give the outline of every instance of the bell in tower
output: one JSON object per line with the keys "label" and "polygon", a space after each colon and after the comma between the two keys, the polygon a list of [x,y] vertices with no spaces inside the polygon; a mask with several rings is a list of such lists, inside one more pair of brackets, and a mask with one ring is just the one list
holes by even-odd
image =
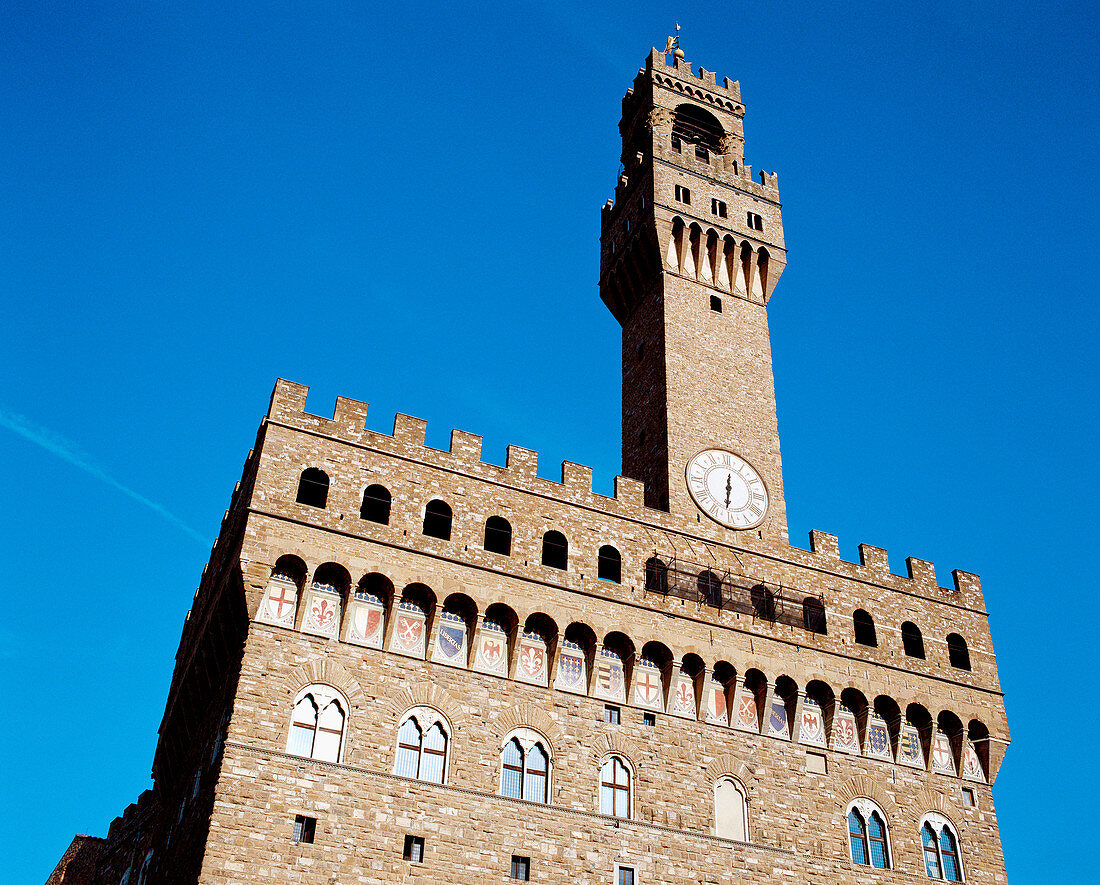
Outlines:
{"label": "bell in tower", "polygon": [[786,542],[787,531],[766,305],[784,268],[786,256],[776,175],[761,174],[756,179],[744,161],[744,111],[738,82],[717,83],[714,72],[693,70],[677,48],[671,65],[663,52],[654,50],[622,101],[622,170],[614,200],[604,205],[601,233],[601,297],[622,327],[623,401],[623,473],[645,483],[646,503],[692,521],[708,518],[731,530],[751,530]]}

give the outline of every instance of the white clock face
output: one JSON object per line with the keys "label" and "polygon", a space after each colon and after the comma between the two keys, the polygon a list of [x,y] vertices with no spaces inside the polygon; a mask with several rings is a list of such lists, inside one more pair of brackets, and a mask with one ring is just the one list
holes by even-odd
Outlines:
{"label": "white clock face", "polygon": [[717,449],[707,449],[690,459],[686,469],[686,477],[689,490],[698,507],[717,522],[734,529],[748,529],[759,525],[765,517],[768,506],[767,490],[760,476],[744,459],[729,451]]}

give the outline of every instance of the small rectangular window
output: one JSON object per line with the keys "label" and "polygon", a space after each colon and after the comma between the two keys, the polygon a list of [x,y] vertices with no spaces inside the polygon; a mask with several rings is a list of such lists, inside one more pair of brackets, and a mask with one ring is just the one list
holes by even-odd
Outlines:
{"label": "small rectangular window", "polygon": [[725,202],[717,199],[712,199],[712,214],[725,219],[727,216],[727,206]]}
{"label": "small rectangular window", "polygon": [[710,295],[710,309],[715,312],[722,312],[722,301],[720,297],[715,295]]}
{"label": "small rectangular window", "polygon": [[759,214],[748,212],[747,215],[748,228],[758,231],[763,231],[764,229],[763,219]]}
{"label": "small rectangular window", "polygon": [[655,727],[656,721],[656,717],[654,713],[643,713],[643,725],[647,727]]}
{"label": "small rectangular window", "polygon": [[403,858],[408,861],[415,863],[422,863],[424,851],[424,838],[411,835],[405,835],[404,842]]}
{"label": "small rectangular window", "polygon": [[975,794],[973,789],[964,787],[962,790],[963,805],[969,807],[976,807],[976,801]]}
{"label": "small rectangular window", "polygon": [[675,199],[680,202],[690,205],[691,199],[690,189],[680,185],[675,185]]}
{"label": "small rectangular window", "polygon": [[620,724],[621,720],[621,711],[619,707],[611,705],[605,705],[604,721],[610,724]]}
{"label": "small rectangular window", "polygon": [[513,855],[511,861],[511,867],[510,878],[522,881],[529,881],[530,875],[530,858],[526,857]]}
{"label": "small rectangular window", "polygon": [[635,871],[634,868],[623,866],[617,866],[615,885],[636,885]]}
{"label": "small rectangular window", "polygon": [[827,774],[827,760],[825,755],[808,751],[807,756],[807,772],[817,774]]}
{"label": "small rectangular window", "polygon": [[296,814],[294,822],[293,835],[293,842],[306,843],[313,843],[315,840],[316,822],[316,818]]}

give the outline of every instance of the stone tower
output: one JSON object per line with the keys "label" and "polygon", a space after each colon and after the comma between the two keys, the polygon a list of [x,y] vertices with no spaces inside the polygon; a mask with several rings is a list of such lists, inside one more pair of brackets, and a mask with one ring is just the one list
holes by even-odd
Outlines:
{"label": "stone tower", "polygon": [[182,885],[531,882],[624,885],[900,883],[935,879],[997,885],[1005,876],[992,788],[1010,738],[979,578],[957,570],[943,588],[931,563],[909,557],[905,577],[891,573],[886,551],[863,543],[858,564],[841,559],[836,536],[814,530],[807,549],[788,545],[765,306],[785,261],[776,179],[753,180],[744,164],[739,86],[653,52],[623,104],[623,175],[603,215],[601,295],[623,327],[624,469],[610,498],[593,492],[591,469],[565,461],[558,483],[538,476],[538,453],[510,445],[504,466],[482,461],[480,436],[453,430],[447,451],[427,446],[425,421],[397,414],[391,434],[366,430],[367,404],[339,397],[329,418],[306,410],[307,387],[278,380],[184,625],[153,762],[154,785],[113,823],[105,840],[78,837],[53,881]]}
{"label": "stone tower", "polygon": [[755,469],[766,487],[767,511],[750,509],[734,528],[749,525],[776,539],[787,540],[787,530],[766,305],[786,263],[777,176],[761,173],[757,181],[744,161],[744,111],[738,82],[717,83],[714,72],[693,73],[690,64],[679,56],[671,68],[656,49],[622,101],[622,169],[614,198],[603,209],[600,296],[622,326],[623,400],[622,437],[624,474],[645,482],[647,504],[682,515],[696,512],[684,474],[690,459],[702,450],[729,450]]}

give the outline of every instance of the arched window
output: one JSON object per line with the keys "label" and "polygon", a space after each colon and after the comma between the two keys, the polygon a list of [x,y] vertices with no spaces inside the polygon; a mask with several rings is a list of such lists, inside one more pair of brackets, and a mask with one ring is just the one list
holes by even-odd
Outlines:
{"label": "arched window", "polygon": [[872,647],[877,647],[877,636],[874,622],[869,613],[861,609],[857,609],[853,614],[854,636],[856,644]]}
{"label": "arched window", "polygon": [[925,651],[922,634],[918,627],[911,622],[905,622],[902,626],[901,630],[903,645],[903,649],[906,656],[921,659],[925,659]]}
{"label": "arched window", "polygon": [[363,496],[360,514],[360,518],[366,520],[382,524],[388,524],[390,515],[392,497],[390,492],[383,486],[376,484],[372,484],[365,489]]}
{"label": "arched window", "polygon": [[449,541],[451,536],[452,512],[451,507],[443,501],[437,499],[429,502],[425,509],[422,533],[426,536],[433,537]]}
{"label": "arched window", "polygon": [[347,705],[346,699],[330,686],[315,684],[302,689],[297,696],[293,710],[286,752],[295,755],[330,762],[340,762],[344,743]]}
{"label": "arched window", "polygon": [[696,155],[699,159],[708,160],[710,153],[720,153],[721,139],[724,133],[721,125],[715,116],[703,109],[691,104],[681,104],[675,109],[672,132],[672,145],[674,150],[680,151],[683,142],[694,145]]}
{"label": "arched window", "polygon": [[645,586],[647,591],[668,594],[668,572],[667,565],[657,557],[652,557],[645,563]]}
{"label": "arched window", "polygon": [[849,808],[848,819],[851,857],[853,862],[883,869],[890,867],[889,849],[884,815],[878,807],[868,800],[858,800]]}
{"label": "arched window", "polygon": [[443,784],[445,776],[448,734],[448,729],[435,711],[425,708],[417,708],[408,715],[399,728],[397,753],[394,771],[397,775]]}
{"label": "arched window", "polygon": [[528,729],[520,729],[507,740],[502,751],[501,795],[508,796],[546,804],[549,797],[550,758],[540,735]]}
{"label": "arched window", "polygon": [[568,543],[564,535],[557,531],[551,530],[544,535],[542,549],[542,564],[551,567],[563,570],[567,569],[568,555]]}
{"label": "arched window", "polygon": [[484,549],[489,552],[505,555],[510,555],[511,551],[512,529],[510,523],[505,519],[499,516],[490,516],[486,522],[484,536]]}
{"label": "arched window", "polygon": [[777,614],[776,598],[773,592],[762,583],[751,588],[750,597],[756,616],[766,620],[772,621],[776,620]]}
{"label": "arched window", "polygon": [[805,597],[803,604],[803,623],[806,630],[819,634],[826,634],[826,616],[824,604],[818,597]]}
{"label": "arched window", "polygon": [[722,603],[721,580],[713,571],[705,570],[697,576],[697,588],[701,598],[706,604],[720,608]]}
{"label": "arched window", "polygon": [[716,783],[714,792],[715,802],[715,836],[740,841],[748,841],[747,818],[747,802],[744,789],[733,777],[723,777]]}
{"label": "arched window", "polygon": [[307,468],[301,474],[298,486],[296,498],[297,503],[319,508],[325,508],[329,486],[329,476],[323,471],[316,468]]}
{"label": "arched window", "polygon": [[599,813],[624,818],[631,818],[631,771],[620,756],[612,756],[601,767],[599,803]]}
{"label": "arched window", "polygon": [[947,819],[938,814],[930,814],[923,817],[920,833],[926,874],[929,878],[950,881],[963,881],[961,864],[959,854],[959,843],[953,827]]}
{"label": "arched window", "polygon": [[956,633],[952,633],[947,636],[947,643],[949,655],[949,661],[952,667],[969,671],[971,668],[971,663],[968,648],[965,639],[960,635]]}
{"label": "arched window", "polygon": [[616,583],[621,583],[621,556],[618,550],[609,544],[600,547],[598,554],[598,579]]}

